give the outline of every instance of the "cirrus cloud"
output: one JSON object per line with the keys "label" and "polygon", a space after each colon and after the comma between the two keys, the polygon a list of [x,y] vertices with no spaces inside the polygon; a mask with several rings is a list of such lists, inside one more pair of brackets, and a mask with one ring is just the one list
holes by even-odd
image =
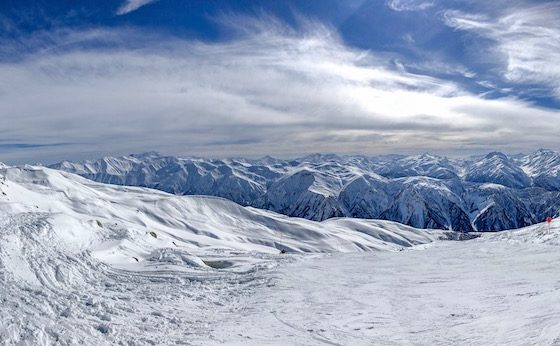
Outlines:
{"label": "cirrus cloud", "polygon": [[436,4],[432,1],[428,1],[408,0],[390,0],[386,3],[390,8],[396,11],[418,11],[425,10],[434,6]]}
{"label": "cirrus cloud", "polygon": [[118,15],[124,15],[137,10],[141,7],[154,2],[159,1],[157,0],[126,0],[126,2],[119,7],[116,13]]}
{"label": "cirrus cloud", "polygon": [[560,99],[560,55],[560,2],[548,2],[535,5],[525,3],[513,2],[504,6],[497,15],[492,15],[451,10],[445,12],[444,17],[447,25],[456,29],[470,32],[493,42],[488,50],[494,53],[489,59],[494,62],[503,62],[502,75],[506,80],[516,83],[532,83],[546,86],[556,98]]}

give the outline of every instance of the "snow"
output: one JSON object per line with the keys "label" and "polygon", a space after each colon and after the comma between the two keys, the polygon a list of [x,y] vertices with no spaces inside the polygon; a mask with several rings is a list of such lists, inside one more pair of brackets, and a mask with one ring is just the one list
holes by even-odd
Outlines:
{"label": "snow", "polygon": [[222,341],[232,345],[291,344],[319,345],[323,344],[338,345],[555,345],[560,342],[560,289],[558,281],[560,253],[556,246],[493,241],[485,238],[475,241],[441,243],[421,251],[385,252],[371,254],[339,254],[302,260],[274,269],[272,284],[251,296],[248,305],[252,307],[240,321],[234,319],[224,328]]}
{"label": "snow", "polygon": [[1,167],[0,173],[0,345],[73,345],[156,344],[237,345],[336,344],[462,344],[554,344],[560,342],[560,302],[559,267],[560,224],[555,220],[550,228],[542,224],[519,230],[488,234],[469,241],[448,241],[469,236],[447,231],[421,230],[388,221],[338,218],[317,222],[239,205],[220,198],[201,196],[176,196],[155,190],[99,184],[71,174],[42,167]]}

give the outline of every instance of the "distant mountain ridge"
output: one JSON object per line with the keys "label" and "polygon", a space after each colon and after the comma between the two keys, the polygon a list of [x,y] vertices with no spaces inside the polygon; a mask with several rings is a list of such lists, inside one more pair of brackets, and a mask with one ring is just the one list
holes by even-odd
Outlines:
{"label": "distant mountain ridge", "polygon": [[540,222],[548,216],[555,215],[560,209],[560,152],[542,149],[531,154],[511,156],[496,152],[474,159],[455,159],[429,154],[413,156],[391,155],[373,157],[353,155],[315,154],[292,160],[276,159],[268,156],[260,159],[234,158],[230,159],[181,158],[160,155],[154,152],[118,157],[111,157],[79,163],[64,161],[48,167],[75,173],[98,182],[148,187],[180,195],[208,195],[226,198],[242,205],[271,210],[287,215],[320,221],[335,217],[352,217],[389,220],[420,228],[450,229],[463,232],[500,230],[524,227]]}

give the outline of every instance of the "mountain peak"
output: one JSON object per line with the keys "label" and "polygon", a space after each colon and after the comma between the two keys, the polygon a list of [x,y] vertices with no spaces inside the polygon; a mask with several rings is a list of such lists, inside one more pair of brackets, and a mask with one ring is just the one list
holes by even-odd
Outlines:
{"label": "mountain peak", "polygon": [[480,183],[494,183],[499,184],[513,188],[524,188],[530,186],[531,180],[527,174],[512,160],[507,156],[500,152],[491,152],[482,159],[474,163],[468,168],[465,176],[465,180]]}
{"label": "mountain peak", "polygon": [[423,153],[418,156],[418,158],[439,158],[439,156],[434,155],[430,153],[426,152],[427,153]]}
{"label": "mountain peak", "polygon": [[328,161],[339,160],[342,158],[336,154],[332,153],[314,153],[305,156],[299,159],[300,161],[317,162],[323,162]]}
{"label": "mountain peak", "polygon": [[503,160],[509,160],[508,156],[501,152],[495,151],[493,152],[491,152],[485,156],[485,159],[490,159],[497,158]]}
{"label": "mountain peak", "polygon": [[542,149],[542,148],[527,156],[536,157],[553,157],[560,156],[560,153],[556,151],[549,149]]}
{"label": "mountain peak", "polygon": [[541,148],[537,150],[534,152],[539,153],[548,153],[553,152],[551,153],[555,153],[557,152],[551,149],[545,148]]}

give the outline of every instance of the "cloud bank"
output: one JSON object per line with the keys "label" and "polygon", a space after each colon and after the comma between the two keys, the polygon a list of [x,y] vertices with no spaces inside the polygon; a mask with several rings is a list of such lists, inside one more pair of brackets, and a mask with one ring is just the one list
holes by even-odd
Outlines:
{"label": "cloud bank", "polygon": [[[163,38],[131,30],[97,30],[52,33],[49,39],[51,46],[28,54],[16,62],[0,62],[0,80],[10,80],[10,85],[0,85],[0,112],[2,119],[0,143],[33,143],[35,148],[0,154],[0,161],[50,161],[96,155],[100,153],[121,154],[151,150],[181,155],[230,156],[267,154],[289,156],[310,152],[325,152],[377,154],[391,152],[417,152],[426,151],[463,154],[494,149],[510,151],[547,147],[558,148],[556,128],[552,125],[560,115],[558,111],[538,108],[526,102],[512,98],[489,99],[467,92],[454,82],[408,72],[401,66],[372,52],[349,48],[330,27],[308,21],[295,30],[272,19],[254,20],[231,18],[226,22],[236,34],[227,42],[211,43]],[[73,143],[65,146],[48,146],[54,143]],[[103,41],[103,46],[91,42]]]}

